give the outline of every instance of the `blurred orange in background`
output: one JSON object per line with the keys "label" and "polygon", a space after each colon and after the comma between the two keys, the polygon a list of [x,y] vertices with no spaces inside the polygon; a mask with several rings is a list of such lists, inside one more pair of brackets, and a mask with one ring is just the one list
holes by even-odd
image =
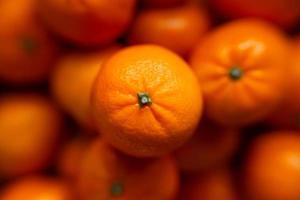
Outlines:
{"label": "blurred orange in background", "polygon": [[50,165],[54,158],[54,154],[58,147],[61,134],[62,121],[62,117],[56,108],[49,99],[36,94],[12,94],[8,95],[2,95],[0,98],[0,177],[6,179],[42,170]]}
{"label": "blurred orange in background", "polygon": [[46,80],[53,66],[56,55],[57,47],[54,41],[45,30],[43,26],[37,18],[36,1],[34,0],[5,0],[0,2],[0,10],[1,14],[0,23],[0,80],[1,80],[10,84],[16,84],[20,85],[37,83]]}

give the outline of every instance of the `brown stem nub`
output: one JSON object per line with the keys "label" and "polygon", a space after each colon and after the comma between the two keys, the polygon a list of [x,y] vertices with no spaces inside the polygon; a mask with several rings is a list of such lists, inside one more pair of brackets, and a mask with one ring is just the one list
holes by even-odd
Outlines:
{"label": "brown stem nub", "polygon": [[152,104],[152,101],[149,94],[146,92],[140,92],[138,93],[137,94],[138,99],[138,103],[140,107],[141,108],[142,108],[146,106],[148,106]]}
{"label": "brown stem nub", "polygon": [[241,79],[243,75],[243,71],[240,66],[233,66],[229,71],[229,75],[230,79],[235,81]]}
{"label": "brown stem nub", "polygon": [[114,182],[113,184],[112,182],[111,191],[111,195],[115,197],[118,196],[122,195],[124,192],[124,187],[122,183],[120,182]]}
{"label": "brown stem nub", "polygon": [[25,37],[21,38],[21,46],[24,50],[26,53],[31,54],[32,54],[37,50],[38,46],[38,45],[34,39],[30,37]]}

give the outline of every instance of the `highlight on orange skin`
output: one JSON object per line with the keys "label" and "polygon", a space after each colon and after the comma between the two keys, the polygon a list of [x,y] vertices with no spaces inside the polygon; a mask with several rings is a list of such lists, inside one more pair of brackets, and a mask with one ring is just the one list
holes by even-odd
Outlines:
{"label": "highlight on orange skin", "polygon": [[61,115],[48,99],[37,94],[12,94],[8,95],[2,95],[0,99],[0,177],[6,179],[42,170],[50,164],[53,160],[54,153],[56,152],[58,143],[60,139],[62,120]]}
{"label": "highlight on orange skin", "polygon": [[300,1],[296,0],[242,0],[244,1],[236,0],[212,0],[210,2],[217,12],[224,15],[226,17],[234,18],[249,17],[255,17],[270,21],[284,28],[291,28],[297,25],[300,19]]}
{"label": "highlight on orange skin", "polygon": [[290,44],[285,35],[275,27],[263,21],[256,19],[245,19],[231,22],[220,27],[209,34],[200,43],[193,53],[190,62],[192,67],[196,73],[203,89],[203,94],[206,112],[207,116],[212,120],[223,125],[236,127],[248,125],[262,120],[276,108],[282,99],[284,93],[285,81],[285,71],[290,61]]}
{"label": "highlight on orange skin", "polygon": [[187,177],[187,179],[182,182],[182,186],[178,200],[234,200],[238,200],[238,193],[237,188],[234,181],[233,173],[226,169],[209,169],[211,170],[201,174],[198,174]]}
{"label": "highlight on orange skin", "polygon": [[0,26],[0,80],[10,84],[30,84],[40,82],[46,80],[52,68],[52,65],[56,58],[57,48],[54,41],[50,37],[42,25],[38,21],[36,15],[36,9],[35,0],[17,0],[9,1],[0,1],[0,11],[1,11]]}
{"label": "highlight on orange skin", "polygon": [[210,20],[208,15],[205,9],[197,5],[193,4],[187,4],[187,5],[163,9],[147,10],[141,12],[136,18],[131,29],[129,37],[129,42],[132,44],[141,44],[150,43],[160,45],[165,47],[183,56],[187,56],[202,36],[208,31],[210,24]]}
{"label": "highlight on orange skin", "polygon": [[179,176],[175,161],[168,156],[155,159],[139,159],[127,156],[114,149],[100,139],[99,139],[91,144],[87,151],[81,166],[81,170],[79,174],[78,186],[80,193],[80,197],[83,199],[101,199],[110,200],[114,199],[131,200],[152,200],[156,199],[165,200],[173,200],[176,196],[179,184]]}
{"label": "highlight on orange skin", "polygon": [[207,170],[213,168],[229,165],[232,159],[238,148],[240,139],[239,133],[237,130],[219,127],[213,124],[205,122],[204,124],[203,122],[194,134],[192,138],[180,148],[176,150],[174,154],[180,169],[185,172],[202,172]]}
{"label": "highlight on orange skin", "polygon": [[274,112],[266,119],[267,123],[273,127],[278,128],[292,130],[300,130],[300,96],[299,92],[300,84],[300,39],[295,39],[291,42],[293,42],[293,46],[291,54],[291,61],[292,61],[290,66],[286,66],[285,75],[287,77],[286,82],[287,85],[285,91],[284,99]]}
{"label": "highlight on orange skin", "polygon": [[[77,179],[80,169],[81,162],[90,143],[89,139],[83,136],[77,136],[77,137],[68,142],[64,147],[63,147],[58,159],[57,166],[58,171],[60,175],[71,181],[72,183],[77,181]],[[86,133],[81,134],[85,136]]]}
{"label": "highlight on orange skin", "polygon": [[99,46],[111,44],[126,31],[134,15],[136,0],[83,0],[44,0],[39,2],[39,8],[40,14],[44,22],[49,28],[52,31],[62,37],[66,40],[74,44],[84,46]]}
{"label": "highlight on orange skin", "polygon": [[64,181],[57,178],[52,178],[41,175],[37,175],[29,177],[23,177],[14,181],[3,189],[0,194],[0,200],[40,200],[44,199],[51,200],[74,200],[75,196],[72,194],[71,189]]}
{"label": "highlight on orange skin", "polygon": [[300,133],[291,131],[278,131],[274,132],[271,132],[261,136],[254,140],[250,147],[243,166],[243,177],[242,182],[243,182],[245,198],[251,200],[263,200],[270,199],[275,200],[300,199],[300,193],[299,189],[300,181]]}
{"label": "highlight on orange skin", "polygon": [[187,64],[178,56],[165,48],[153,45],[139,45],[126,48],[118,52],[108,59],[103,65],[99,73],[93,89],[92,102],[94,118],[99,130],[108,142],[123,152],[131,155],[140,157],[159,156],[168,153],[182,145],[193,133],[200,119],[202,110],[202,105],[201,90],[198,82],[194,74]]}
{"label": "highlight on orange skin", "polygon": [[90,98],[93,84],[104,60],[117,51],[122,47],[114,45],[101,50],[94,52],[85,52],[87,53],[74,52],[63,56],[57,63],[50,80],[51,90],[52,94],[61,107],[67,112],[82,126],[89,129],[95,129],[93,122],[92,115],[90,108]]}

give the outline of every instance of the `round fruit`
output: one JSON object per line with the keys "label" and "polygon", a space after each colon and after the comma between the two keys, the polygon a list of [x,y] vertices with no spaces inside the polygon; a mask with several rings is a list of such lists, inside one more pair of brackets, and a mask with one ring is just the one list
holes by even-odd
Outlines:
{"label": "round fruit", "polygon": [[143,11],[140,15],[138,15],[133,25],[129,39],[131,44],[151,43],[163,46],[181,55],[185,56],[191,51],[194,46],[198,41],[203,34],[208,30],[210,22],[207,14],[205,10],[200,8],[196,5],[192,4],[193,5],[188,5],[179,7],[164,9],[160,9]]}
{"label": "round fruit", "polygon": [[51,78],[51,87],[52,93],[55,98],[60,105],[73,117],[74,117],[79,124],[90,129],[94,128],[90,106],[90,99],[92,87],[98,72],[104,60],[119,49],[121,47],[113,46],[106,49],[97,52],[87,53],[73,53],[66,55],[58,62],[53,74]]}
{"label": "round fruit", "polygon": [[202,98],[199,84],[194,74],[187,64],[179,57],[173,53],[163,48],[152,45],[141,45],[139,46],[132,46],[120,51],[108,59],[103,65],[98,76],[93,90],[92,103],[95,119],[99,129],[105,139],[115,147],[130,155],[139,156],[156,156],[168,153],[183,144],[192,134],[197,125],[201,115],[202,107]]}
{"label": "round fruit", "polygon": [[79,177],[79,189],[82,199],[87,200],[101,199],[110,200],[116,199],[129,200],[152,200],[156,199],[163,200],[173,200],[176,196],[179,179],[175,161],[169,157],[165,157],[156,159],[139,159],[127,156],[110,147],[101,140],[98,140],[92,143],[83,160]]}
{"label": "round fruit", "polygon": [[46,98],[37,95],[14,94],[14,95],[1,96],[0,105],[0,178],[8,178],[38,171],[48,166],[52,160],[53,155],[55,151],[60,137],[61,119],[60,113],[56,109]]}
{"label": "round fruit", "polygon": [[71,42],[80,45],[88,46],[93,45],[105,45],[111,43],[124,33],[129,25],[133,16],[136,0],[59,0],[40,0],[39,3],[40,13],[44,21],[52,31],[60,35]]}
{"label": "round fruit", "polygon": [[27,177],[16,181],[5,188],[0,195],[0,200],[34,200],[74,200],[74,197],[68,185],[61,180],[56,179],[47,177],[39,176],[33,177]]}
{"label": "round fruit", "polygon": [[250,124],[261,120],[273,111],[282,99],[285,83],[286,76],[285,71],[290,61],[289,57],[290,45],[285,36],[278,30],[269,24],[259,20],[251,19],[233,21],[218,28],[204,38],[194,52],[191,59],[191,64],[197,75],[203,88],[203,94],[206,112],[209,118],[223,125],[232,126],[241,126]]}
{"label": "round fruit", "polygon": [[244,175],[243,182],[244,182],[246,198],[250,200],[264,200],[268,199],[277,200],[295,200],[300,199],[300,192],[299,188],[300,182],[300,132],[278,131],[279,132],[274,132],[261,136],[255,140],[249,150],[249,152],[244,165]]}
{"label": "round fruit", "polygon": [[0,12],[1,10],[0,26],[0,79],[11,84],[26,84],[39,82],[45,80],[52,68],[53,61],[55,61],[56,53],[56,47],[51,39],[36,18],[36,9],[35,0],[7,0],[5,1],[0,1]]}

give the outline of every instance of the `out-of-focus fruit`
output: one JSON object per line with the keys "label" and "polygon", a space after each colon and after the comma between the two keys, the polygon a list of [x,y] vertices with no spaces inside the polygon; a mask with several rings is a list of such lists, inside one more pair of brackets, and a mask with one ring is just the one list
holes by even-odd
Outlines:
{"label": "out-of-focus fruit", "polygon": [[169,157],[165,157],[156,159],[138,159],[124,155],[109,146],[101,140],[97,140],[88,149],[83,161],[79,178],[79,189],[81,198],[85,200],[103,199],[108,200],[116,199],[129,200],[152,200],[156,199],[163,200],[173,200],[176,196],[178,185],[178,173],[175,161]]}
{"label": "out-of-focus fruit", "polygon": [[125,32],[133,17],[136,0],[59,0],[39,0],[40,13],[44,21],[52,31],[60,35],[71,42],[80,45],[88,46],[93,45],[106,45],[113,42]]}
{"label": "out-of-focus fruit", "polygon": [[180,57],[168,50],[158,46],[152,45],[140,45],[126,48],[111,56],[103,65],[98,76],[93,90],[92,103],[96,124],[106,140],[115,147],[128,154],[136,156],[157,156],[168,153],[183,144],[193,133],[197,125],[201,115],[202,109],[202,98],[199,84],[196,77],[193,72],[185,62]]}
{"label": "out-of-focus fruit", "polygon": [[233,156],[236,152],[238,148],[240,139],[239,133],[237,130],[233,130],[226,128],[219,127],[215,125],[207,123],[202,123],[193,136],[189,141],[177,150],[175,151],[175,155],[180,169],[186,172],[191,172],[204,171],[213,168],[224,166],[230,164]]}
{"label": "out-of-focus fruit", "polygon": [[210,21],[208,15],[205,10],[193,4],[192,5],[188,4],[189,5],[172,8],[151,10],[147,10],[140,13],[135,20],[129,38],[130,43],[132,44],[151,43],[163,46],[181,55],[186,56],[192,49],[199,40],[202,35],[207,32],[210,25]]}
{"label": "out-of-focus fruit", "polygon": [[79,122],[82,126],[90,129],[94,128],[90,106],[90,99],[92,87],[98,72],[104,60],[108,57],[115,52],[121,48],[116,45],[97,52],[85,53],[73,53],[66,55],[58,62],[51,79],[51,85],[52,93],[55,98],[64,109],[66,111]]}
{"label": "out-of-focus fruit", "polygon": [[209,118],[221,124],[229,126],[244,126],[261,120],[271,113],[282,100],[286,76],[284,72],[289,65],[290,44],[283,33],[268,23],[259,20],[251,19],[244,19],[225,24],[209,34],[198,46],[192,56],[191,60],[191,64],[197,75],[203,88],[203,93],[206,112]]}
{"label": "out-of-focus fruit", "polygon": [[48,166],[51,162],[59,140],[61,131],[61,115],[51,103],[45,98],[41,96],[33,94],[13,94],[9,95],[2,95],[0,98],[0,178],[8,178],[29,173],[38,171]]}
{"label": "out-of-focus fruit", "polygon": [[141,0],[143,6],[144,6],[148,8],[157,8],[168,7],[175,6],[183,4],[183,3],[187,1],[185,0]]}
{"label": "out-of-focus fruit", "polygon": [[243,182],[245,193],[245,198],[251,200],[296,200],[300,199],[300,192],[299,188],[300,182],[300,132],[277,131],[279,132],[274,132],[261,136],[255,140],[249,150],[249,153],[244,164],[244,173]]}
{"label": "out-of-focus fruit", "polygon": [[0,199],[3,200],[75,200],[74,196],[71,192],[71,188],[63,181],[58,179],[42,176],[36,176],[32,177],[28,177],[22,178],[7,186],[0,194]]}
{"label": "out-of-focus fruit", "polygon": [[39,82],[45,80],[48,76],[52,68],[53,62],[55,61],[57,48],[53,40],[49,36],[37,19],[36,12],[36,7],[35,0],[6,0],[4,1],[0,1],[0,10],[1,14],[0,23],[0,80],[12,84],[29,84]]}

